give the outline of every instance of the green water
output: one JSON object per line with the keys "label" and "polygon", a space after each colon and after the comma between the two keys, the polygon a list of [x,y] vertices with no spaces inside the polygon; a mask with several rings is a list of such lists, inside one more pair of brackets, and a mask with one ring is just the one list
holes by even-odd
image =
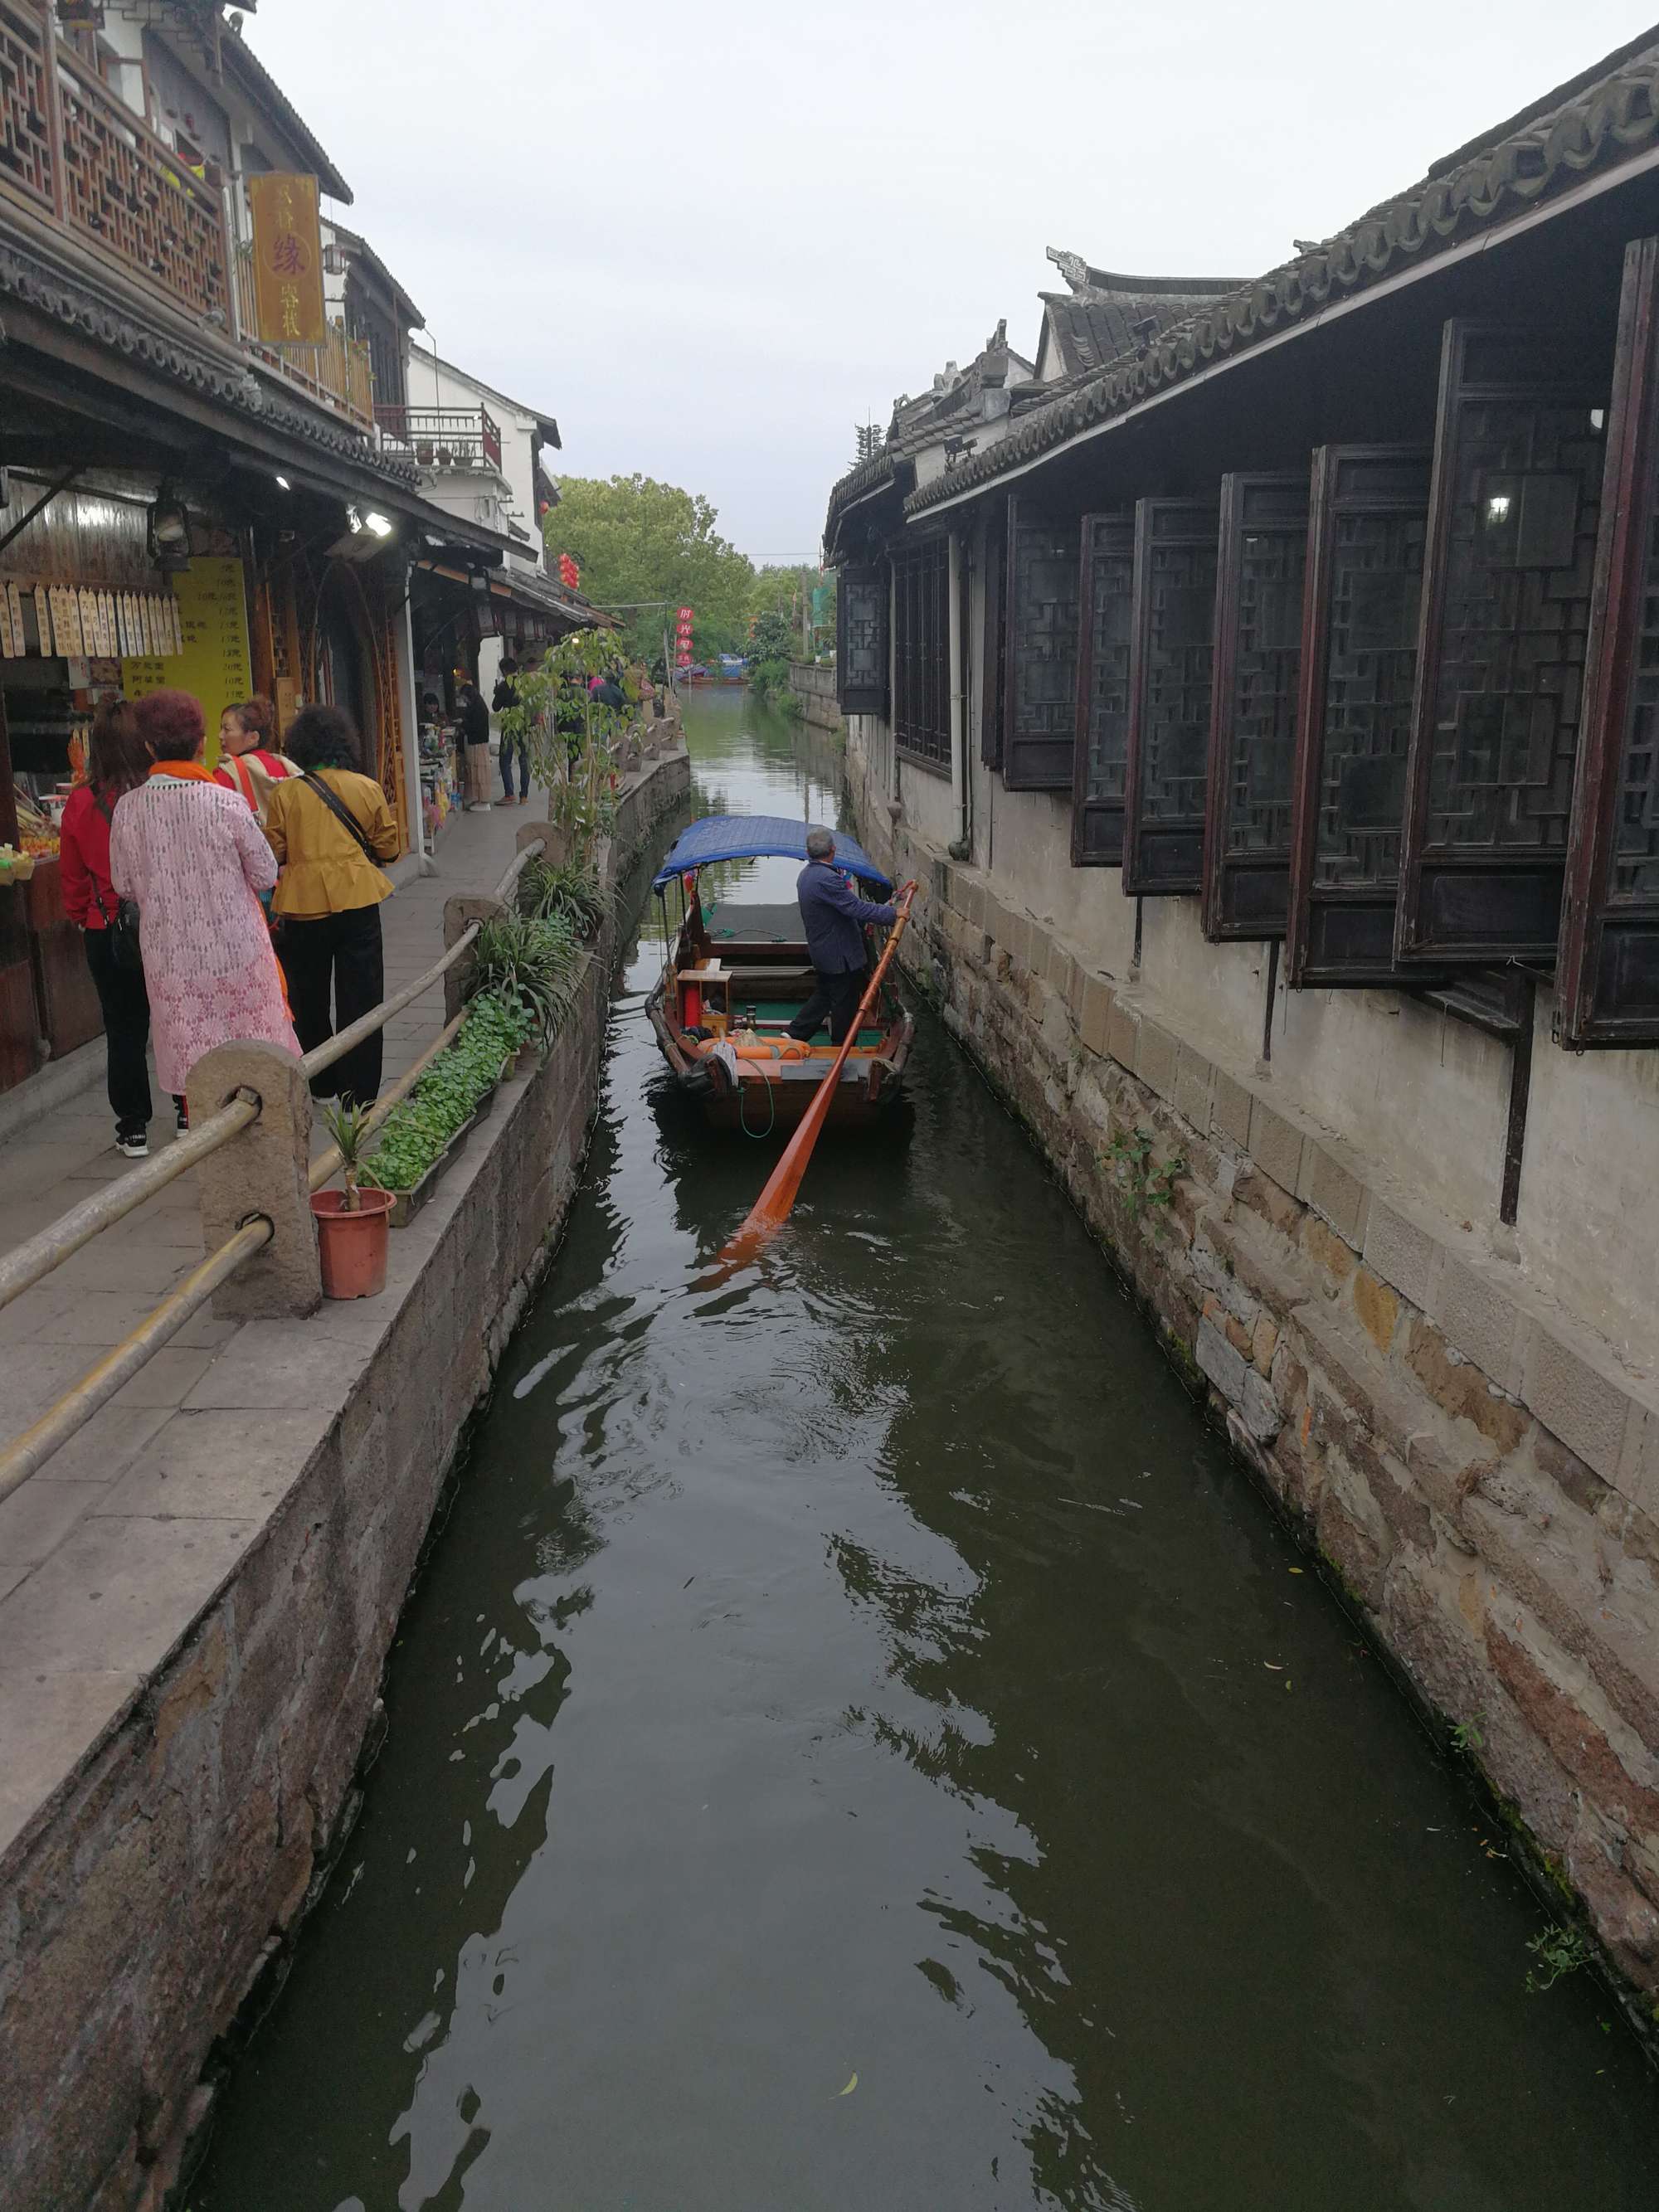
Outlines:
{"label": "green water", "polygon": [[[1527,1943],[1544,1918],[1491,1830],[1189,1403],[1061,1196],[935,1022],[921,1019],[904,1125],[819,1150],[791,1227],[761,1273],[716,1287],[707,1262],[758,1189],[770,1153],[738,1137],[712,1139],[665,1094],[641,1006],[658,956],[647,947],[619,982],[602,1119],[566,1245],[516,1340],[392,1661],[389,1737],[340,1872],[304,1934],[292,1978],[232,2080],[192,2212],[1650,2212],[1659,2197],[1654,2085],[1587,1975],[1529,1996]],[[686,717],[706,805],[833,817],[830,757],[735,694],[702,694]],[[735,890],[786,896],[793,870],[762,863]]]}

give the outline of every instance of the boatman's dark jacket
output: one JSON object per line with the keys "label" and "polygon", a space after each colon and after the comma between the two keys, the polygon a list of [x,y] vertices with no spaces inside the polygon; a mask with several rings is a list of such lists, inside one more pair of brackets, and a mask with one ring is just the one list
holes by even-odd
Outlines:
{"label": "boatman's dark jacket", "polygon": [[874,904],[860,899],[832,861],[809,861],[798,878],[797,890],[810,959],[819,975],[839,975],[866,969],[869,955],[862,928],[866,923],[893,924],[897,912],[891,904]]}

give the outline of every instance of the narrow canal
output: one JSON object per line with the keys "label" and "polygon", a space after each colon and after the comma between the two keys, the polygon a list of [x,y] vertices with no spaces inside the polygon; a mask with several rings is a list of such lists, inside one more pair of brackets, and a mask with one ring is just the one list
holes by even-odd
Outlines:
{"label": "narrow canal", "polygon": [[[1655,2092],[1638,2053],[1586,1973],[1528,1994],[1528,1940],[1546,1923],[1504,1848],[1189,1403],[1060,1194],[936,1022],[921,1021],[908,1122],[883,1139],[821,1147],[793,1222],[761,1278],[709,1290],[707,1262],[758,1188],[768,1153],[739,1138],[712,1140],[664,1095],[641,1004],[659,952],[645,943],[619,981],[602,1122],[566,1244],[512,1351],[393,1656],[388,1740],[344,1863],[304,1935],[289,1984],[232,2080],[194,2212],[1009,2212],[1020,2206],[1175,2212],[1651,2212],[1659,2183]],[[687,712],[703,806],[835,817],[813,743],[732,695],[703,696]],[[742,892],[787,896],[793,868],[764,863]]]}

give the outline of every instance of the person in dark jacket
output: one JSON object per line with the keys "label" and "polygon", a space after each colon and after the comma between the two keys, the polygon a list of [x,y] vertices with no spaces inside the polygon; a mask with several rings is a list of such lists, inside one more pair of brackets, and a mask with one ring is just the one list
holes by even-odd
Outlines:
{"label": "person in dark jacket", "polygon": [[115,1148],[130,1158],[148,1156],[148,1127],[153,1110],[146,1059],[150,1014],[143,969],[136,961],[115,957],[120,902],[109,873],[110,832],[115,807],[125,793],[144,784],[151,756],[140,736],[133,706],[119,699],[100,702],[91,727],[86,781],[70,794],[60,825],[60,883],[66,916],[83,930],[88,963],[104,1018],[107,1059],[107,1095],[116,1118]]}
{"label": "person in dark jacket", "polygon": [[[528,733],[523,731],[514,736],[504,730],[500,737],[499,760],[507,805],[514,804],[514,764],[516,760],[519,770],[519,788],[516,804],[527,805],[530,794]],[[519,664],[511,657],[504,657],[500,665],[499,676],[491,702],[491,712],[497,716],[516,706]]]}
{"label": "person in dark jacket", "polygon": [[464,762],[464,803],[467,811],[489,810],[491,805],[489,745],[490,732],[490,713],[476,685],[469,680],[459,686],[457,699]]}
{"label": "person in dark jacket", "polygon": [[866,924],[892,924],[897,918],[895,906],[861,900],[835,865],[835,841],[830,830],[814,827],[806,836],[807,863],[798,878],[797,891],[817,987],[799,1013],[788,1025],[788,1035],[802,1041],[812,1037],[828,1014],[831,1043],[840,1045],[848,1035],[868,980],[868,951],[864,932]]}

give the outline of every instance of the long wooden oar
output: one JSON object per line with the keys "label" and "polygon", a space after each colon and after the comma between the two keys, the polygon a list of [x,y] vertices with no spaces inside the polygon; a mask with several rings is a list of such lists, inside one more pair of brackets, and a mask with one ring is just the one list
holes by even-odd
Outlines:
{"label": "long wooden oar", "polygon": [[836,1094],[844,1066],[858,1037],[907,925],[917,885],[913,881],[903,887],[897,900],[896,921],[862,998],[851,1029],[750,1213],[718,1257],[721,1265],[740,1264],[751,1258],[788,1216]]}

